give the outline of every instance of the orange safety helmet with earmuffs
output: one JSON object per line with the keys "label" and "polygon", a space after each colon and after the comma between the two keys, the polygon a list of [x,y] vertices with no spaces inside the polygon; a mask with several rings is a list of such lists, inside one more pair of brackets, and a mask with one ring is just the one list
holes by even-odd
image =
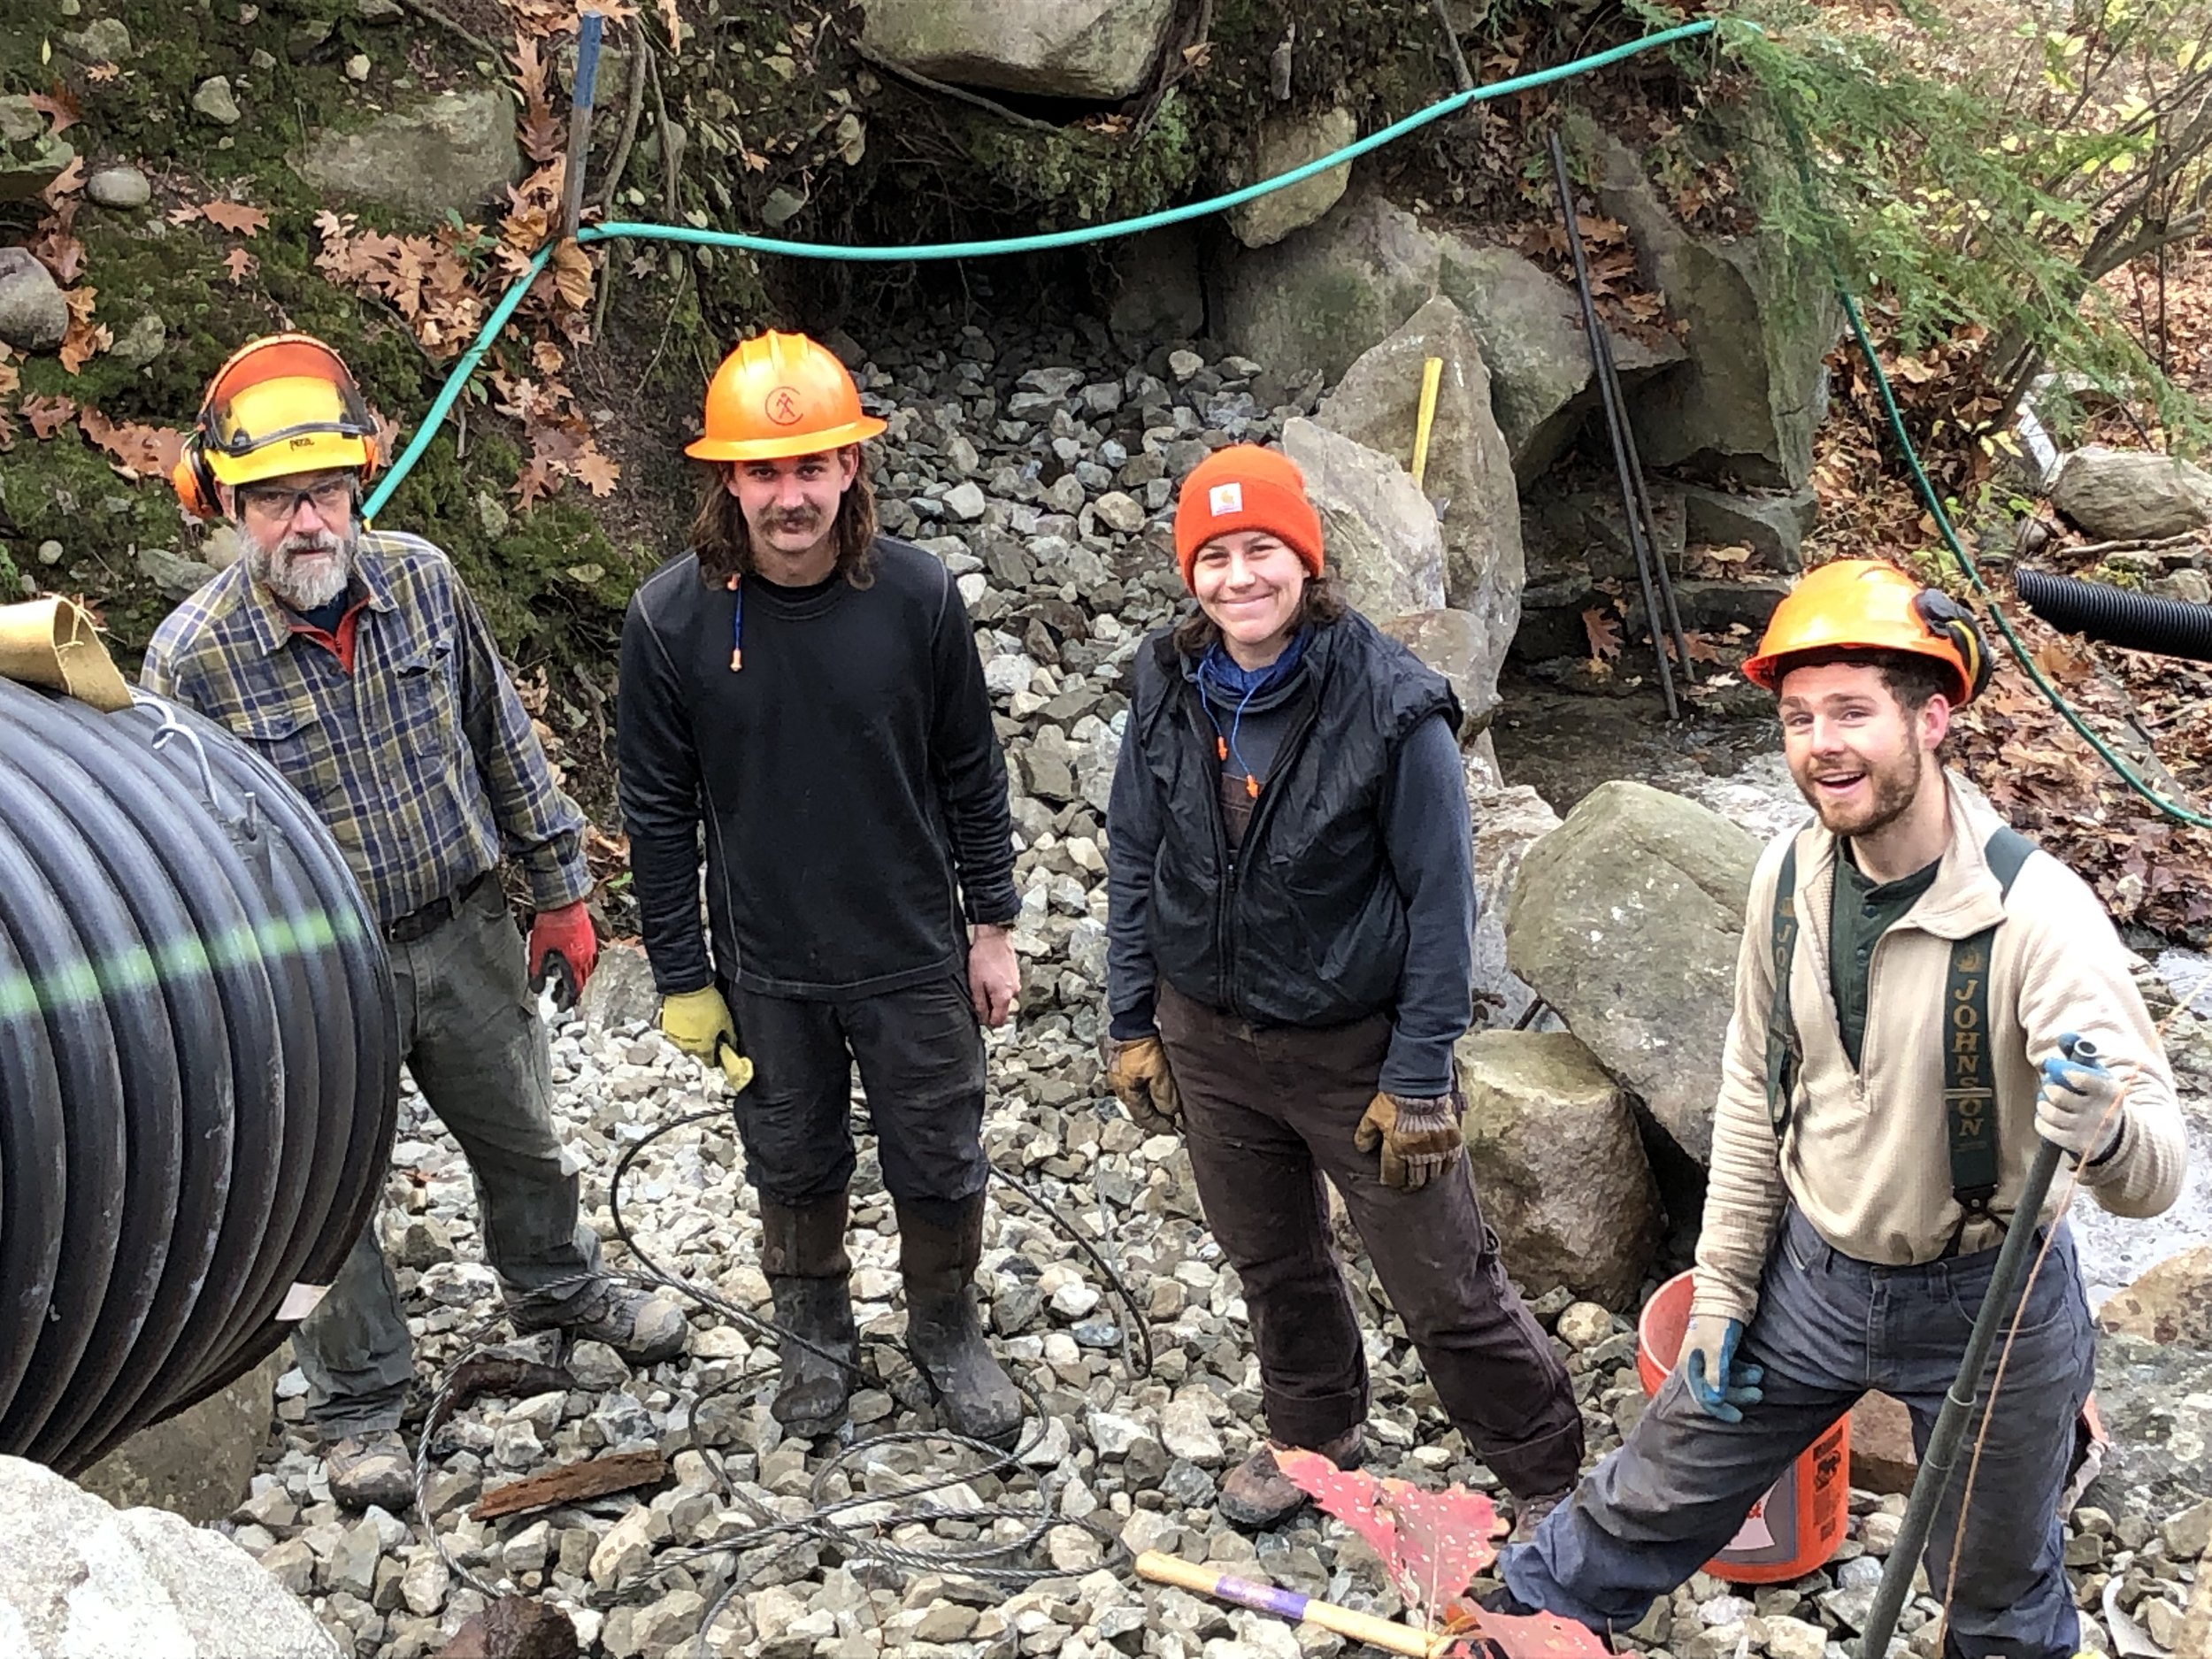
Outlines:
{"label": "orange safety helmet with earmuffs", "polygon": [[1983,637],[1968,611],[1941,590],[1924,587],[1903,569],[1885,560],[1843,558],[1809,570],[1775,609],[1756,653],[1742,664],[1746,680],[1765,689],[1777,692],[1789,658],[1810,652],[1854,649],[1885,650],[1932,657],[1951,669],[1954,678],[1952,705],[1962,708],[1983,691],[1993,667]]}
{"label": "orange safety helmet with earmuffs", "polygon": [[365,480],[380,460],[376,426],[352,376],[334,350],[319,340],[303,334],[281,334],[254,340],[236,351],[212,377],[171,480],[186,511],[203,519],[222,517],[219,485],[234,486],[290,474],[350,466]]}

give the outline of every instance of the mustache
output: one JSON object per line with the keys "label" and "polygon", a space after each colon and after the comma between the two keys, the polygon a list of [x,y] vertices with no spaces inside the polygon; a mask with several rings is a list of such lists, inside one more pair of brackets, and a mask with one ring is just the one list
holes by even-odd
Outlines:
{"label": "mustache", "polygon": [[304,552],[337,553],[343,546],[342,539],[331,532],[326,530],[303,534],[290,534],[274,549],[278,557],[289,557]]}

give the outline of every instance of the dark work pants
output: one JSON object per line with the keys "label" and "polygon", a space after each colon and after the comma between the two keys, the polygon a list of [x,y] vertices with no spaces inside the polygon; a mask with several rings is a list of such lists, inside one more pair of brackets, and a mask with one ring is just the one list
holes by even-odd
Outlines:
{"label": "dark work pants", "polygon": [[[552,1125],[549,1039],[526,983],[526,950],[496,881],[487,881],[447,920],[416,941],[391,944],[403,1053],[424,1098],[460,1144],[475,1185],[482,1245],[511,1301],[527,1296],[526,1319],[541,1325],[589,1295],[600,1265],[600,1240],[579,1215],[579,1181]],[[309,1386],[309,1414],[328,1440],[399,1425],[411,1371],[411,1335],[373,1217],[319,1306],[293,1331],[293,1349]]]}
{"label": "dark work pants", "polygon": [[1574,1486],[1584,1447],[1583,1426],[1565,1372],[1506,1276],[1496,1237],[1483,1220],[1464,1156],[1417,1192],[1382,1185],[1378,1154],[1355,1148],[1355,1128],[1374,1095],[1392,1028],[1385,1017],[1327,1030],[1257,1029],[1161,987],[1156,1018],[1183,1106],[1188,1150],[1207,1223],[1240,1277],[1260,1363],[1265,1415],[1274,1440],[1313,1448],[1363,1422],[1370,1398],[1361,1335],[1331,1243],[1322,1176],[1336,1186],[1448,1417],[1494,1473],[1523,1498],[1561,1493]]}
{"label": "dark work pants", "polygon": [[[1873,1266],[1836,1252],[1794,1209],[1787,1213],[1763,1273],[1758,1308],[1740,1345],[1742,1357],[1764,1367],[1763,1398],[1732,1425],[1707,1416],[1692,1400],[1678,1367],[1620,1448],[1598,1466],[1569,1503],[1551,1513],[1531,1544],[1505,1550],[1501,1571],[1517,1600],[1601,1629],[1624,1630],[1727,1544],[1755,1502],[1792,1462],[1870,1388],[1888,1392],[1909,1409],[1916,1449],[1923,1452],[1988,1287],[1997,1250],[1904,1268]],[[2057,1509],[2074,1447],[2074,1423],[2091,1385],[2094,1359],[2091,1320],[2070,1235],[2063,1225],[2032,1288],[1981,1450],[1951,1595],[1949,1640],[1966,1659],[2067,1659],[2076,1649],[2079,1624],[2062,1564],[2062,1523]],[[1937,1598],[1944,1599],[1967,1470],[1988,1403],[1985,1380],[1923,1558]]]}
{"label": "dark work pants", "polygon": [[765,1198],[796,1208],[847,1190],[856,1162],[849,1125],[852,1071],[856,1064],[876,1133],[885,1187],[895,1200],[955,1205],[982,1193],[989,1171],[980,1141],[986,1078],[985,1048],[963,972],[949,970],[941,977],[906,989],[841,1000],[801,1000],[725,987],[744,1051],[756,1066],[752,1084],[736,1097],[735,1116],[750,1181]]}

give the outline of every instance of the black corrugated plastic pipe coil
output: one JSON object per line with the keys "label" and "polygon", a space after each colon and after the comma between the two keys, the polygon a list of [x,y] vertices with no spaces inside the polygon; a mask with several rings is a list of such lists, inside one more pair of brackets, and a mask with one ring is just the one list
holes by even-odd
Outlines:
{"label": "black corrugated plastic pipe coil", "polygon": [[2124,588],[2024,568],[2015,571],[2015,588],[2022,601],[2043,620],[2057,629],[2122,648],[2200,661],[2212,661],[2212,606],[2131,591]]}
{"label": "black corrugated plastic pipe coil", "polygon": [[278,1317],[295,1285],[326,1285],[374,1210],[396,1127],[399,1061],[392,972],[373,917],[325,826],[269,764],[213,723],[150,695],[117,714],[0,680],[0,1450],[75,1473],[134,1432],[211,1394],[267,1356],[290,1326]]}

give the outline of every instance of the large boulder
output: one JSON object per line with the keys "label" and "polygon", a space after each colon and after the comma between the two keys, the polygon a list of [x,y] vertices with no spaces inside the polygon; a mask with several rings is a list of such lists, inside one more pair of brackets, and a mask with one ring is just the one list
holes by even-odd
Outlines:
{"label": "large boulder", "polygon": [[1817,511],[1816,495],[1809,483],[1794,490],[1733,493],[1698,485],[1678,486],[1686,511],[1686,534],[1689,542],[1701,546],[1746,546],[1766,571],[1790,572],[1802,568],[1802,542],[1814,526]]}
{"label": "large boulder", "polygon": [[[1233,349],[1263,362],[1294,386],[1317,373],[1333,381],[1440,293],[1454,301],[1471,325],[1489,374],[1491,405],[1517,481],[1525,484],[1557,457],[1594,402],[1588,349],[1572,291],[1513,251],[1432,231],[1376,191],[1355,188],[1312,225],[1264,249],[1230,249],[1210,274],[1215,330]],[[1654,346],[1612,330],[1608,335],[1624,380],[1635,380],[1683,356],[1671,343]]]}
{"label": "large boulder", "polygon": [[1415,657],[1448,680],[1461,705],[1461,723],[1455,734],[1464,745],[1487,731],[1499,703],[1496,683],[1499,657],[1492,651],[1479,619],[1466,611],[1443,609],[1412,612],[1379,622],[1380,630],[1406,645]]}
{"label": "large boulder", "polygon": [[1508,961],[1505,916],[1519,870],[1528,850],[1561,825],[1559,818],[1534,788],[1525,785],[1507,787],[1497,782],[1494,771],[1471,759],[1465,769],[1473,837],[1473,856],[1477,903],[1472,979],[1479,1003],[1476,1017],[1494,1026],[1516,1025],[1535,1000],[1528,985],[1512,972]]}
{"label": "large boulder", "polygon": [[[1274,112],[1262,119],[1244,184],[1277,177],[1345,147],[1357,136],[1356,119],[1348,109],[1333,107],[1303,113]],[[1298,182],[1226,211],[1224,219],[1233,234],[1247,248],[1263,248],[1317,220],[1344,196],[1352,164],[1346,161]]]}
{"label": "large boulder", "polygon": [[1354,190],[1310,227],[1269,247],[1232,252],[1214,272],[1211,314],[1215,328],[1230,348],[1268,366],[1288,384],[1298,385],[1317,373],[1333,382],[1360,354],[1388,335],[1435,293],[1439,260],[1435,242],[1414,218],[1372,190]]}
{"label": "large boulder", "polygon": [[[1574,290],[1518,253],[1503,246],[1449,237],[1440,240],[1439,286],[1464,311],[1482,344],[1491,371],[1493,411],[1506,440],[1516,479],[1525,486],[1550,467],[1597,404],[1587,335]],[[1632,384],[1684,358],[1682,349],[1666,335],[1647,341],[1609,327],[1606,336],[1623,383]]]}
{"label": "large boulder", "polygon": [[1315,420],[1368,448],[1411,462],[1425,364],[1432,357],[1442,362],[1423,488],[1432,500],[1441,500],[1447,603],[1479,619],[1488,671],[1482,700],[1491,701],[1497,672],[1518,625],[1524,572],[1518,494],[1506,445],[1491,408],[1491,383],[1480,344],[1467,318],[1449,298],[1440,296],[1426,303],[1393,334],[1361,356],[1316,411]]}
{"label": "large boulder", "polygon": [[997,0],[864,0],[864,40],[872,49],[917,71],[950,83],[1031,95],[1090,100],[1116,100],[1131,96],[1150,80],[1176,12],[1175,0],[1027,0],[1012,6]]}
{"label": "large boulder", "polygon": [[338,1659],[341,1649],[310,1611],[237,1544],[165,1510],[143,1508],[119,1510],[41,1465],[0,1455],[0,1653],[63,1655],[88,1659],[227,1659],[244,1653],[300,1659]]}
{"label": "large boulder", "polygon": [[2212,476],[2186,462],[2157,454],[2090,446],[2065,457],[2051,483],[2051,499],[2057,511],[2084,533],[2098,540],[2149,540],[2186,534],[2212,524]]}
{"label": "large boulder", "polygon": [[288,1363],[288,1348],[282,1344],[266,1361],[198,1404],[130,1438],[77,1478],[84,1490],[119,1508],[156,1507],[197,1525],[210,1525],[227,1517],[244,1496],[273,1419],[275,1383]]}
{"label": "large boulder", "polygon": [[376,203],[425,222],[442,219],[449,210],[468,216],[485,203],[504,204],[504,193],[518,174],[520,157],[515,135],[513,111],[504,92],[492,88],[441,93],[376,118],[366,126],[349,132],[326,130],[313,134],[292,160],[296,171],[315,189],[342,203]]}
{"label": "large boulder", "polygon": [[2204,1430],[2212,1420],[2212,1350],[2101,1332],[2097,1339],[2096,1396],[2100,1417],[2112,1443],[2103,1467],[2086,1492],[2086,1501],[2116,1517],[2141,1517],[2155,1525],[2212,1496],[2212,1438]]}
{"label": "large boulder", "polygon": [[2203,1244],[2162,1260],[2124,1289],[2109,1297],[2098,1310],[2098,1323],[2104,1330],[2162,1344],[2177,1343],[2212,1351],[2212,1244]]}
{"label": "large boulder", "polygon": [[1571,1033],[1494,1030],[1470,1033],[1455,1047],[1455,1074],[1466,1102],[1464,1133],[1485,1216],[1502,1240],[1504,1258],[1517,1281],[1532,1295],[1562,1287],[1619,1311],[1633,1306],[1661,1238],[1659,1196],[1630,1102],[1586,1046]]}
{"label": "large boulder", "polygon": [[1445,601],[1443,542],[1433,509],[1399,462],[1302,417],[1286,422],[1282,447],[1305,477],[1308,493],[1322,520],[1327,565],[1349,603],[1378,622],[1414,611],[1442,608]]}
{"label": "large boulder", "polygon": [[1509,902],[1506,924],[1509,964],[1579,1035],[1615,1078],[1640,1098],[1674,1143],[1701,1164],[1707,1163],[1745,910],[1758,845],[1726,818],[1686,799],[1639,783],[1615,780],[1595,788],[1525,859]]}
{"label": "large boulder", "polygon": [[1841,317],[1824,274],[1815,262],[1772,235],[1709,236],[1686,230],[1659,196],[1633,150],[1609,136],[1601,136],[1594,154],[1600,205],[1628,228],[1638,252],[1640,279],[1664,296],[1670,314],[1684,325],[1688,363],[1630,390],[1628,400],[1643,462],[1656,467],[1681,466],[1748,483],[1795,489],[1809,478],[1813,432],[1824,400],[1824,359],[1840,328]]}

